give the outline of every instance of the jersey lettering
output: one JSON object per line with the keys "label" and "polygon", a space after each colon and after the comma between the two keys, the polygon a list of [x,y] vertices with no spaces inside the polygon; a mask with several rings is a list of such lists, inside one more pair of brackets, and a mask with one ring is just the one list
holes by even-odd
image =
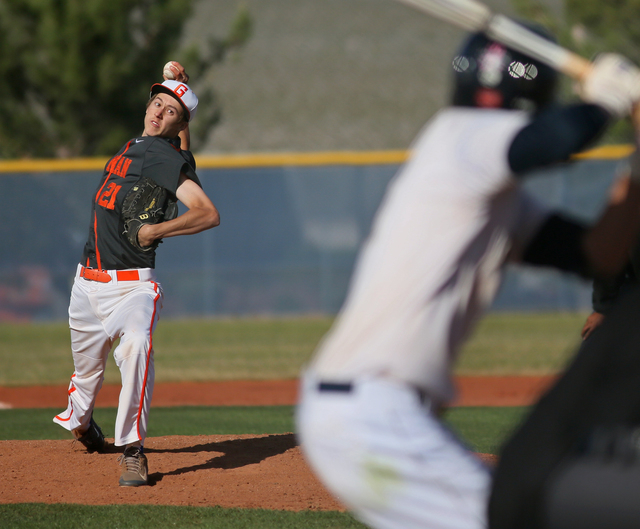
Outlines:
{"label": "jersey lettering", "polygon": [[116,156],[110,160],[106,168],[108,173],[114,174],[121,177],[126,177],[127,171],[132,161],[131,159],[120,155]]}
{"label": "jersey lettering", "polygon": [[115,206],[116,195],[122,186],[117,185],[112,181],[100,196],[98,200],[98,204],[108,209],[113,210]]}

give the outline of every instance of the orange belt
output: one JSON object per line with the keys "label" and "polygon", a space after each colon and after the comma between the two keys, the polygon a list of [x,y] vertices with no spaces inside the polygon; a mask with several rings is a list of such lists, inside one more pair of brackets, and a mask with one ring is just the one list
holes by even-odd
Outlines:
{"label": "orange belt", "polygon": [[[80,273],[80,276],[86,279],[103,283],[107,283],[112,280],[112,276],[106,271],[88,268],[82,266]],[[135,281],[139,280],[139,274],[137,270],[118,270],[116,273],[116,277],[118,281]]]}

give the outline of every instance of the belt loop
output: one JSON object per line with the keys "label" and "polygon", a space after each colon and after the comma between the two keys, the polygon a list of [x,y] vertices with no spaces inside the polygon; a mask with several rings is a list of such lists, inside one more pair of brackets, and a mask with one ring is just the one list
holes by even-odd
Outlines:
{"label": "belt loop", "polygon": [[140,280],[140,276],[138,270],[118,270],[115,275],[116,275],[118,281],[136,281]]}

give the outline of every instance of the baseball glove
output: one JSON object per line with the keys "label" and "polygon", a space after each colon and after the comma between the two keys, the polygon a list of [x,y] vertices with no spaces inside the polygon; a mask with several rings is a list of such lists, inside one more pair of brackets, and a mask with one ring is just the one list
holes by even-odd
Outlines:
{"label": "baseball glove", "polygon": [[177,202],[168,190],[158,185],[150,178],[142,177],[132,188],[124,198],[122,210],[122,217],[124,224],[124,234],[132,245],[139,250],[147,252],[157,248],[162,239],[154,241],[152,245],[143,247],[139,245],[138,234],[141,227],[146,224],[155,224],[175,218],[178,212]]}

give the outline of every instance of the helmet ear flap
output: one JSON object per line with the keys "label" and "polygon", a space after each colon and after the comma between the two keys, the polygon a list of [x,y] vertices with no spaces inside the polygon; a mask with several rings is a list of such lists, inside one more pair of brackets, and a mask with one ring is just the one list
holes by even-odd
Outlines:
{"label": "helmet ear flap", "polygon": [[[471,35],[465,42],[452,62],[454,78],[454,90],[452,104],[458,106],[536,110],[552,102],[556,93],[557,74],[553,69],[535,60],[490,39],[484,34],[480,32]],[[543,28],[525,23],[527,27],[547,38],[554,40]]]}

